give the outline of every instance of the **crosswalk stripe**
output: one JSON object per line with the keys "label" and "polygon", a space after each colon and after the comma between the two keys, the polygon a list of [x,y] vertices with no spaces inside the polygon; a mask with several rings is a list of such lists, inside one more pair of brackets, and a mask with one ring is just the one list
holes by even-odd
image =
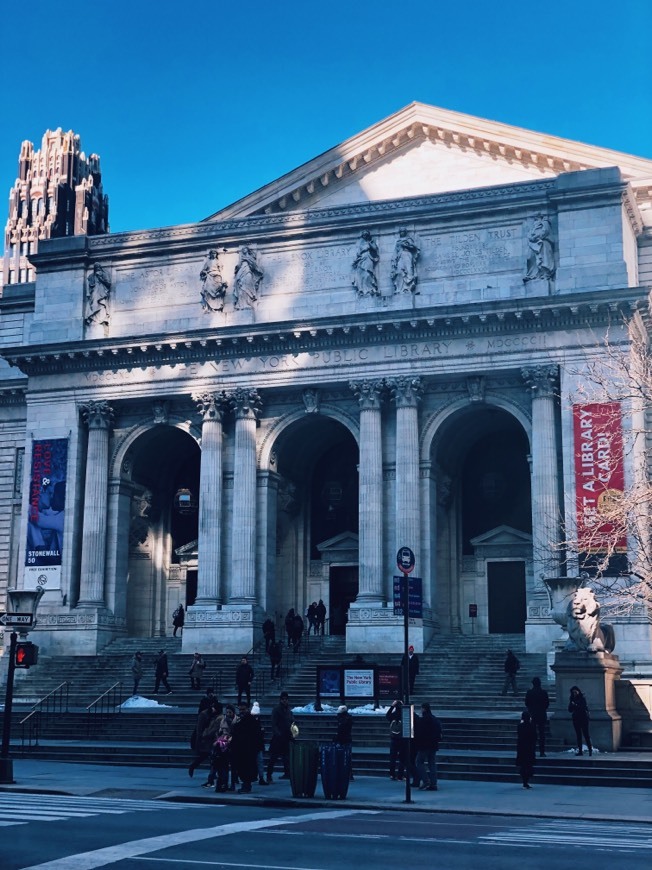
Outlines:
{"label": "crosswalk stripe", "polygon": [[125,798],[96,798],[90,797],[29,794],[5,792],[0,794],[0,828],[34,821],[39,822],[62,821],[85,818],[101,815],[122,815],[132,812],[147,812],[186,809],[192,808],[191,804],[179,804],[149,800],[132,800]]}
{"label": "crosswalk stripe", "polygon": [[524,847],[551,845],[567,847],[585,848],[588,842],[595,849],[627,851],[652,851],[652,838],[650,828],[631,824],[605,826],[601,823],[559,820],[552,822],[545,821],[526,827],[514,828],[480,836],[479,841],[496,845],[510,845]]}

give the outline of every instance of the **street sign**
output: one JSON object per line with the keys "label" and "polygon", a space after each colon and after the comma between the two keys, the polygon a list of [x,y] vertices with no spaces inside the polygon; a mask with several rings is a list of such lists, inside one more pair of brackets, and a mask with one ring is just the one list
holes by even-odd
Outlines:
{"label": "street sign", "polygon": [[398,550],[396,559],[399,571],[406,575],[412,572],[415,566],[415,556],[413,551],[408,547],[402,547]]}
{"label": "street sign", "polygon": [[422,588],[422,582],[421,578],[403,576],[405,577],[393,576],[393,607],[395,616],[404,616],[404,611],[402,590],[404,582],[408,581],[408,607],[409,611],[408,616],[412,619],[423,619]]}
{"label": "street sign", "polygon": [[33,624],[33,614],[29,613],[0,613],[0,624],[7,626],[14,626],[31,627]]}

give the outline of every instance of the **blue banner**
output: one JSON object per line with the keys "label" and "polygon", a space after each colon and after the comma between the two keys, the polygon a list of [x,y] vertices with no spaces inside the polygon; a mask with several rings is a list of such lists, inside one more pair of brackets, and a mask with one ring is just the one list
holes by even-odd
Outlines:
{"label": "blue banner", "polygon": [[33,440],[31,461],[24,588],[31,589],[42,586],[48,589],[61,589],[61,576],[68,456],[68,439]]}

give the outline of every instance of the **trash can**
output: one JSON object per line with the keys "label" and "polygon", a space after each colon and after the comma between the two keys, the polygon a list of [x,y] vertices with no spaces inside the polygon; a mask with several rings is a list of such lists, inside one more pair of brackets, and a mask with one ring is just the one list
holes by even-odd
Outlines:
{"label": "trash can", "polygon": [[290,746],[289,757],[290,779],[291,788],[293,797],[314,797],[316,788],[319,763],[319,752],[317,744],[312,741],[291,741]]}
{"label": "trash can", "polygon": [[324,795],[327,799],[344,799],[347,795],[351,773],[352,761],[351,744],[343,744],[331,743],[320,745],[320,763],[322,784]]}

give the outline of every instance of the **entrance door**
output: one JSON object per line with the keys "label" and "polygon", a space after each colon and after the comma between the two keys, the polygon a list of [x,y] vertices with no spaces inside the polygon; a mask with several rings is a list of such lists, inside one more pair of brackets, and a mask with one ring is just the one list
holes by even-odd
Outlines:
{"label": "entrance door", "polygon": [[335,567],[331,566],[329,574],[329,595],[330,603],[329,624],[330,634],[342,635],[346,634],[346,627],[349,605],[356,600],[358,592],[358,566]]}
{"label": "entrance door", "polygon": [[526,610],[525,563],[521,561],[499,561],[487,563],[488,595],[489,633],[525,633]]}

